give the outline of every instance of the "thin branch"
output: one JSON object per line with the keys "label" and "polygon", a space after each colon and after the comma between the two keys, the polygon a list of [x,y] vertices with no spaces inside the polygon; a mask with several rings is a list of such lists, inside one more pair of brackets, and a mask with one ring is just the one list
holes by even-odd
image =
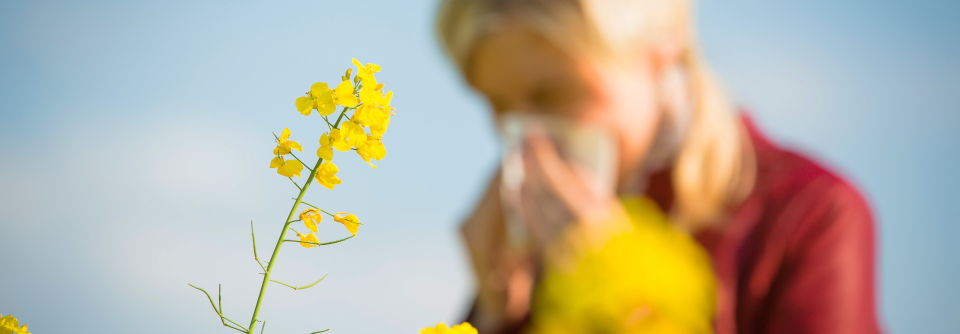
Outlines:
{"label": "thin branch", "polygon": [[313,170],[309,167],[302,161],[292,153],[292,149],[291,152],[289,154],[295,158],[296,160],[300,161],[304,168],[305,168],[311,171],[312,172]]}
{"label": "thin branch", "polygon": [[233,321],[223,316],[221,312],[218,309],[216,305],[213,301],[212,298],[205,290],[188,283],[190,286],[203,292],[207,297],[215,311],[221,319],[222,325],[235,329],[244,333],[248,333],[247,331],[229,325],[224,322],[224,320],[230,321],[231,323],[241,326]]}
{"label": "thin branch", "polygon": [[[312,172],[313,170],[309,167],[301,160],[293,154],[293,150],[291,149],[289,153],[288,153],[301,163],[303,167],[311,171]],[[272,132],[272,133],[279,144],[279,138],[276,134]]]}
{"label": "thin branch", "polygon": [[[316,209],[321,211],[322,212],[331,216],[332,217],[336,218],[336,216],[335,215],[330,213],[311,204],[303,201],[300,202]],[[362,223],[361,223],[351,220],[343,219],[345,220],[362,225],[366,225]]]}
{"label": "thin branch", "polygon": [[288,180],[289,178],[292,183],[293,181],[293,183],[298,189],[302,191],[302,189],[293,179],[292,181],[292,177],[288,177]]}
{"label": "thin branch", "polygon": [[331,131],[333,128],[333,126],[329,121],[327,117],[328,116],[322,116],[322,117],[328,126]]}
{"label": "thin branch", "polygon": [[[315,282],[311,284],[304,286],[298,287],[278,281],[271,279],[269,280],[272,282],[278,283],[296,290],[306,289],[314,286],[319,283],[329,275],[324,275],[322,278]],[[263,275],[263,273],[260,274]]]}
{"label": "thin branch", "polygon": [[284,240],[284,242],[293,242],[311,244],[321,246],[334,244],[345,241],[345,240],[353,238],[355,236],[351,236],[342,239],[330,242],[322,243],[318,243],[302,241],[289,239]]}
{"label": "thin branch", "polygon": [[263,325],[261,329],[261,334],[263,334],[263,332],[265,328],[266,324],[266,320],[264,320],[263,323]]}
{"label": "thin branch", "polygon": [[330,330],[329,327],[328,329],[320,331],[309,333],[312,334],[316,334],[325,332]]}
{"label": "thin branch", "polygon": [[331,217],[335,217],[335,215],[328,212],[318,207],[304,201],[301,201],[301,203],[305,204],[318,210],[322,212],[331,216]]}
{"label": "thin branch", "polygon": [[255,257],[255,259],[259,266],[261,266],[262,270],[266,273],[266,270],[261,262],[258,257],[256,248],[255,235],[252,220],[251,221],[251,231],[253,242],[253,250]]}
{"label": "thin branch", "polygon": [[344,107],[339,116],[335,124],[334,123],[334,128],[335,128],[339,129],[339,125],[342,119],[346,112],[349,108],[345,106]]}

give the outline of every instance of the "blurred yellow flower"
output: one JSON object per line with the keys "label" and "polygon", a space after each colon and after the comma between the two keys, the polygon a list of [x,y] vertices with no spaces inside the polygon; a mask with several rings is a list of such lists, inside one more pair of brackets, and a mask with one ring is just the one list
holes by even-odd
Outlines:
{"label": "blurred yellow flower", "polygon": [[17,319],[11,315],[4,316],[0,315],[0,334],[29,334],[27,325],[20,326]]}
{"label": "blurred yellow flower", "polygon": [[302,212],[299,216],[300,220],[303,221],[304,225],[309,229],[314,232],[318,232],[317,226],[322,220],[322,216],[319,210],[315,208],[308,208]]}
{"label": "blurred yellow flower", "polygon": [[289,140],[287,139],[291,136],[291,132],[288,128],[284,128],[283,132],[277,141],[278,145],[274,150],[274,155],[279,155],[277,156],[288,154],[293,150],[302,151],[301,145],[297,142]]}
{"label": "blurred yellow flower", "polygon": [[319,239],[317,237],[314,233],[303,234],[297,233],[297,236],[300,237],[300,245],[306,248],[318,247],[318,245],[311,244],[306,242],[310,242],[319,243]]}
{"label": "blurred yellow flower", "polygon": [[343,224],[346,228],[353,236],[357,235],[358,228],[360,224],[358,219],[356,215],[341,212],[334,215],[334,220]]}
{"label": "blurred yellow flower", "polygon": [[420,330],[420,334],[478,334],[477,330],[470,324],[468,322],[464,322],[464,323],[450,327],[449,328],[443,323],[439,324],[434,327],[428,327]]}
{"label": "blurred yellow flower", "polygon": [[328,161],[323,163],[317,168],[317,172],[315,178],[319,183],[327,188],[332,190],[336,184],[340,184],[341,180],[335,175],[338,171],[337,166],[332,163]]}
{"label": "blurred yellow flower", "polygon": [[363,145],[357,149],[357,153],[361,156],[361,158],[369,164],[374,168],[377,167],[371,163],[370,159],[379,160],[383,159],[386,153],[385,148],[382,143],[382,139],[376,138],[370,136]]}
{"label": "blurred yellow flower", "polygon": [[304,115],[309,115],[313,109],[316,109],[321,116],[327,116],[331,114],[335,111],[335,105],[333,102],[333,90],[330,89],[326,83],[318,82],[313,85],[308,93],[308,96],[297,98],[295,103],[299,112]]}
{"label": "blurred yellow flower", "polygon": [[292,160],[286,161],[280,156],[274,158],[271,162],[270,168],[277,168],[278,174],[288,177],[296,176],[298,177],[302,176],[300,174],[303,169],[303,166],[301,162],[297,160]]}
{"label": "blurred yellow flower", "polygon": [[359,102],[354,92],[354,87],[352,82],[348,80],[344,80],[337,86],[333,93],[333,100],[335,104],[344,106],[349,107],[356,107]]}
{"label": "blurred yellow flower", "polygon": [[361,126],[357,124],[352,121],[347,121],[341,124],[341,133],[352,147],[357,148],[361,147],[366,141],[367,137],[366,133]]}
{"label": "blurred yellow flower", "polygon": [[370,88],[372,91],[378,85],[373,73],[379,72],[382,68],[378,65],[370,63],[363,65],[355,58],[352,59],[353,64],[358,67],[358,72],[357,76],[360,77],[362,83],[365,88]]}
{"label": "blurred yellow flower", "polygon": [[679,333],[712,333],[716,293],[714,275],[708,254],[693,238],[671,226],[666,217],[654,202],[646,198],[633,197],[621,200],[635,231],[613,237],[602,249],[577,255],[569,266],[548,265],[534,297],[532,312],[532,325],[527,332],[533,334],[616,333],[670,334]]}

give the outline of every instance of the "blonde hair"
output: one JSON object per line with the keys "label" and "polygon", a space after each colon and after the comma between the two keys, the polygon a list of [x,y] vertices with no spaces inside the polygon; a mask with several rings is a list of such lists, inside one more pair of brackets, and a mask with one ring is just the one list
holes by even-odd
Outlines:
{"label": "blonde hair", "polygon": [[465,75],[473,49],[480,40],[499,26],[500,22],[510,19],[520,20],[560,47],[573,53],[601,59],[616,60],[627,58],[658,33],[671,32],[683,39],[684,51],[680,61],[689,75],[691,95],[694,101],[691,120],[675,158],[672,172],[675,200],[673,220],[682,226],[693,228],[711,224],[731,205],[739,202],[748,193],[753,181],[753,154],[731,104],[695,48],[692,0],[445,0],[440,8],[438,27],[443,47]]}

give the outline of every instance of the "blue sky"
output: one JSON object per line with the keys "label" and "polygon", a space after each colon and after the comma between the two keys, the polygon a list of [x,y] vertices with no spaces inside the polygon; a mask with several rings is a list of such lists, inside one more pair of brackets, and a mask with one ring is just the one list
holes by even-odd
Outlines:
{"label": "blue sky", "polygon": [[[375,171],[358,159],[339,158],[343,183],[335,192],[317,187],[306,200],[333,210],[355,212],[365,223],[358,239],[322,249],[284,248],[275,278],[302,285],[330,273],[320,285],[302,292],[271,285],[262,315],[271,331],[305,333],[330,327],[342,332],[410,332],[439,321],[455,321],[463,314],[473,283],[455,230],[497,163],[497,142],[482,101],[465,87],[437,47],[431,25],[437,1],[202,2],[0,2],[0,156],[0,255],[0,314],[14,313],[38,333],[98,330],[103,333],[224,332],[203,295],[187,286],[187,281],[211,289],[222,283],[226,315],[242,322],[250,316],[260,279],[250,248],[249,223],[255,223],[261,254],[270,250],[297,189],[268,169],[273,133],[289,127],[308,153],[315,149],[322,126],[296,113],[292,101],[316,81],[335,82],[354,57],[384,66],[378,78],[394,91],[397,111],[386,140],[387,156]],[[855,182],[873,205],[879,226],[879,292],[883,322],[892,333],[951,333],[960,331],[960,246],[951,239],[960,234],[960,175],[960,61],[960,3],[945,1],[830,2],[825,0],[764,2],[737,0],[700,2],[699,19],[704,52],[733,95],[773,139],[817,158]],[[327,221],[321,224],[321,240],[341,238],[346,232]]]}

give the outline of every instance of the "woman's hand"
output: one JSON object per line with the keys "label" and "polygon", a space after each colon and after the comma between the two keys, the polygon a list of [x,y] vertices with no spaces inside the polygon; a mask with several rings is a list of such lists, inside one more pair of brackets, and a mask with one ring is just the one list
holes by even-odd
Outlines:
{"label": "woman's hand", "polygon": [[478,284],[478,293],[472,316],[469,320],[480,332],[493,333],[505,327],[518,322],[524,318],[528,311],[534,276],[533,265],[527,254],[520,253],[507,245],[505,224],[501,205],[500,190],[501,182],[499,172],[490,182],[480,202],[468,220],[461,225],[460,230],[469,252]]}
{"label": "woman's hand", "polygon": [[[531,135],[526,138],[523,151],[524,181],[520,188],[520,204],[524,222],[532,233],[540,252],[548,257],[578,251],[570,248],[583,248],[583,246],[602,246],[613,235],[633,229],[625,212],[611,189],[599,189],[591,183],[590,175],[580,167],[566,162],[562,159],[554,145],[545,135]],[[557,242],[561,237],[564,242]]]}

